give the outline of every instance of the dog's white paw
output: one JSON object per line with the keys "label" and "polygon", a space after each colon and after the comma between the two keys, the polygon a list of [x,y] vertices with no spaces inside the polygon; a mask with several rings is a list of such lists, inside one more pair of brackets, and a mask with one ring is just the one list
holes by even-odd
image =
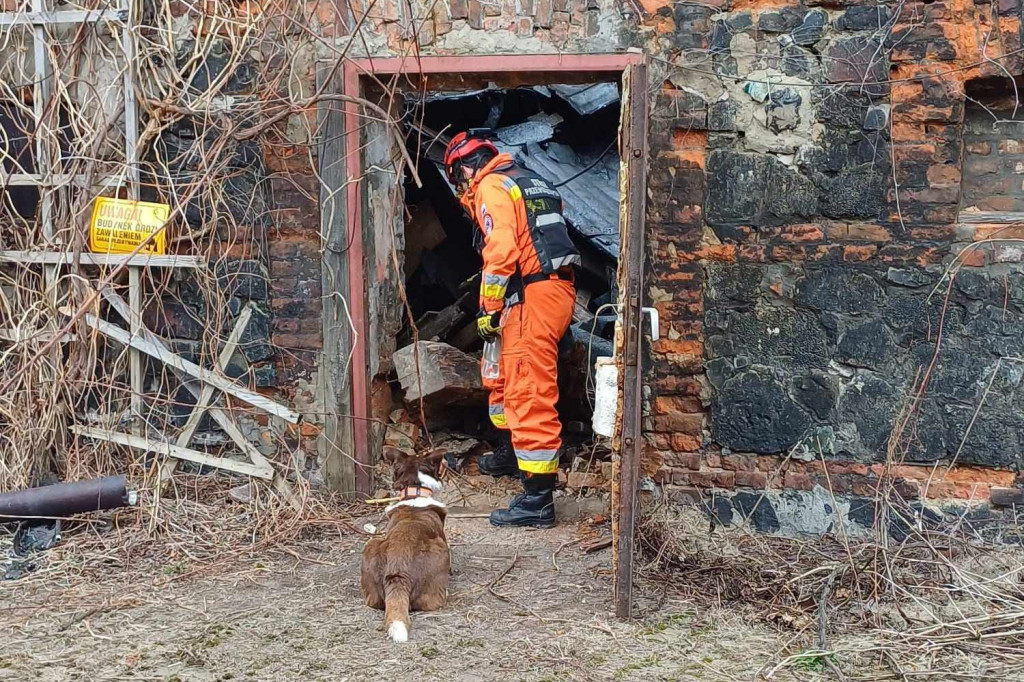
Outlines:
{"label": "dog's white paw", "polygon": [[400,621],[395,621],[388,627],[388,637],[397,643],[406,643],[408,640],[408,631],[406,625]]}

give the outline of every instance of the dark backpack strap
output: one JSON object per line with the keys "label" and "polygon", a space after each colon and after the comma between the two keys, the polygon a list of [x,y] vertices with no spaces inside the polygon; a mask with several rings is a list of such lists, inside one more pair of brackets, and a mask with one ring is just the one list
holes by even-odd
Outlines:
{"label": "dark backpack strap", "polygon": [[522,278],[523,284],[525,286],[535,283],[552,279],[556,279],[573,282],[575,279],[573,271],[569,268],[562,268],[552,274],[536,273]]}

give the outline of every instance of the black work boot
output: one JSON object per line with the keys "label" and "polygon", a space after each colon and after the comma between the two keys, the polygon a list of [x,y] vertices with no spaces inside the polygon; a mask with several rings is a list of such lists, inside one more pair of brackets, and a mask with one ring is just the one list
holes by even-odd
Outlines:
{"label": "black work boot", "polygon": [[507,510],[496,510],[490,513],[489,521],[493,526],[528,526],[546,528],[556,525],[553,491],[557,480],[557,474],[529,474],[524,479],[524,493],[513,498]]}
{"label": "black work boot", "polygon": [[519,476],[520,473],[512,444],[510,430],[501,430],[501,442],[491,453],[478,457],[478,466],[481,474],[497,477],[506,476]]}

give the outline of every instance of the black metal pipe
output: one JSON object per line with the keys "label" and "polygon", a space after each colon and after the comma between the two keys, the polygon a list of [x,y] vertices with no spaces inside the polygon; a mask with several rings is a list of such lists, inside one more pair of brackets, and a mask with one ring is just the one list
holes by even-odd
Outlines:
{"label": "black metal pipe", "polygon": [[33,517],[65,517],[81,513],[119,508],[130,504],[125,475],[120,475],[99,479],[58,484],[21,490],[0,495],[0,523],[12,520]]}

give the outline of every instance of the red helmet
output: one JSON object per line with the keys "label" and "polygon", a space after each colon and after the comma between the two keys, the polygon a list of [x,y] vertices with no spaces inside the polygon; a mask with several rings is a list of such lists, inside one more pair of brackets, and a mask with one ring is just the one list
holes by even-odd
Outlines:
{"label": "red helmet", "polygon": [[445,170],[449,180],[454,185],[458,185],[462,179],[458,170],[464,160],[481,151],[488,151],[493,157],[499,153],[495,145],[488,140],[475,137],[469,137],[465,131],[454,136],[445,150],[444,161]]}

